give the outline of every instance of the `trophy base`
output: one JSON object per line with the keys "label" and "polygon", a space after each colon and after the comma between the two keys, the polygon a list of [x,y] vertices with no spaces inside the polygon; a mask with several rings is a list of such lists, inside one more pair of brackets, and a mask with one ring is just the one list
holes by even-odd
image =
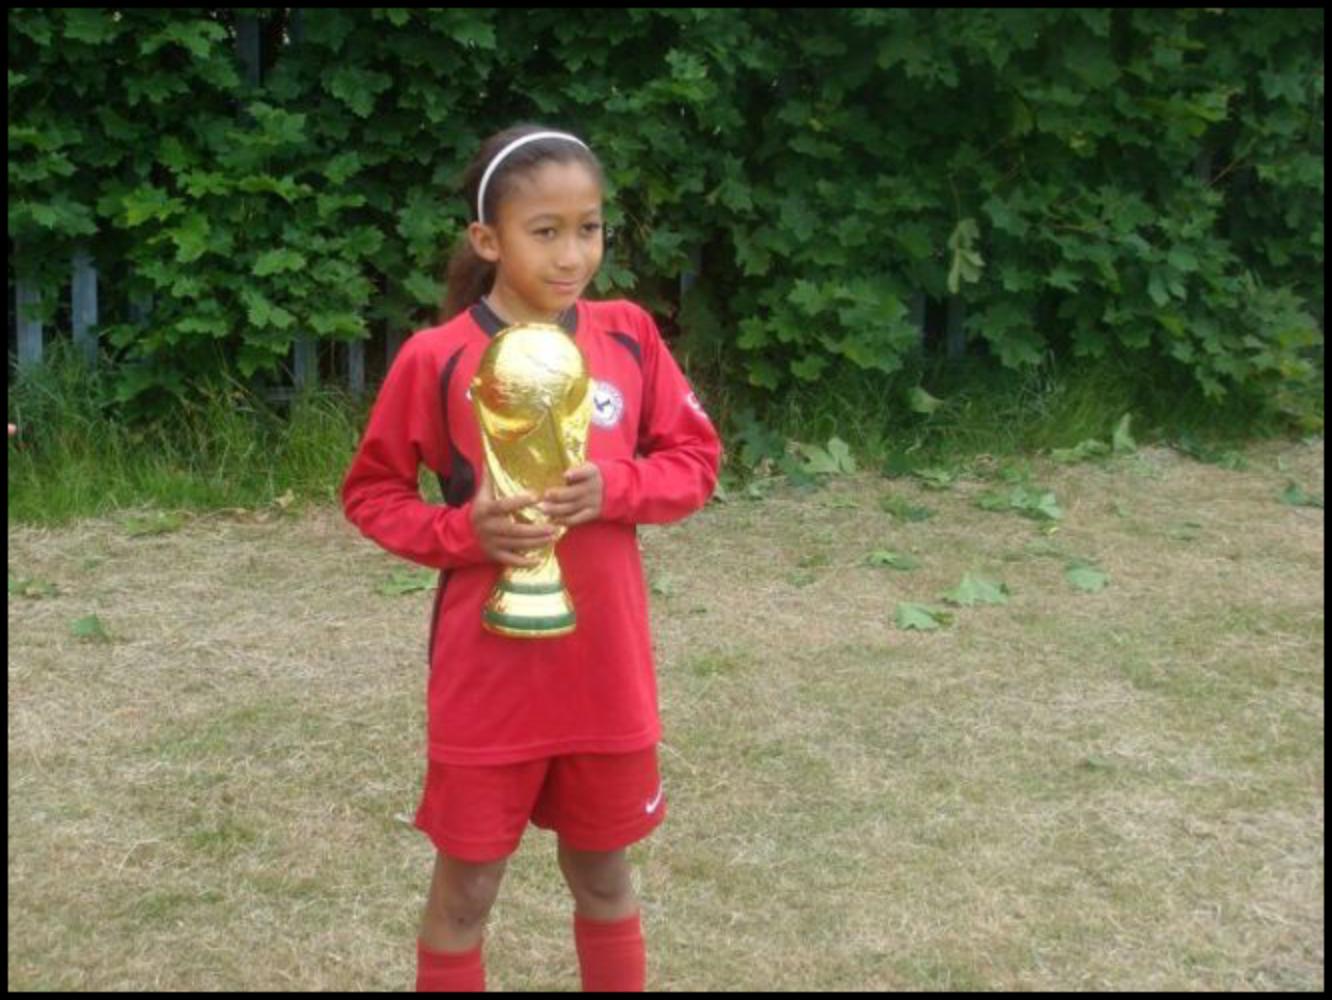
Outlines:
{"label": "trophy base", "polygon": [[523,583],[511,579],[503,575],[483,611],[482,622],[485,629],[493,633],[516,638],[546,638],[566,635],[574,631],[576,621],[573,607],[568,594],[561,582]]}

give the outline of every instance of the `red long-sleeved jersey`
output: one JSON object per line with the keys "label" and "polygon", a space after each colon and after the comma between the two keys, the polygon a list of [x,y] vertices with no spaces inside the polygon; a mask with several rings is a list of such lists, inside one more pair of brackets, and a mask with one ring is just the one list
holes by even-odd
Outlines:
{"label": "red long-sleeved jersey", "polygon": [[[450,764],[501,764],[571,753],[624,753],[652,746],[661,734],[643,574],[635,523],[676,521],[703,506],[715,487],[721,454],[720,439],[647,313],[633,303],[580,301],[559,320],[579,346],[595,384],[586,458],[600,468],[605,490],[600,520],[570,528],[555,549],[578,617],[574,633],[558,638],[518,639],[496,635],[482,629],[482,609],[502,569],[482,553],[469,515],[484,459],[468,390],[486,346],[505,324],[482,302],[443,325],[418,332],[405,343],[380,391],[369,424],[341,490],[346,516],[368,537],[396,555],[442,570],[431,628],[428,728],[430,758]],[[439,475],[445,506],[425,503],[417,487],[421,463]]]}

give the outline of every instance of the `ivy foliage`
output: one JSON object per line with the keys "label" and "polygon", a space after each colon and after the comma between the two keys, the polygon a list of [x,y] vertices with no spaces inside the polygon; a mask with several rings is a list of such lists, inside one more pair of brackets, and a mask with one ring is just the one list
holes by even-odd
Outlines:
{"label": "ivy foliage", "polygon": [[[913,296],[962,300],[968,339],[1011,367],[1045,358],[1135,352],[1188,371],[1209,395],[1245,390],[1280,403],[1321,370],[1323,299],[1323,16],[1320,10],[1202,9],[331,9],[14,9],[9,12],[9,228],[12,264],[39,283],[49,317],[74,249],[88,247],[124,301],[152,302],[149,310],[107,309],[121,398],[170,389],[230,364],[247,374],[277,369],[298,335],[345,342],[437,321],[444,256],[467,222],[456,182],[482,137],[520,120],[545,121],[586,135],[608,168],[607,219],[619,234],[597,288],[674,314],[680,274],[699,272],[680,314],[691,344],[752,386],[774,391],[845,365],[892,373],[920,346]],[[240,18],[256,19],[265,53],[257,82],[236,54]]]}

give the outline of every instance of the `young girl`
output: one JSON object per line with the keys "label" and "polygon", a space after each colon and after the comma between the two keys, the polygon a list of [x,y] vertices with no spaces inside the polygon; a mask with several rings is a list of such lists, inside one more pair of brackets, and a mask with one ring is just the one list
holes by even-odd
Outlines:
{"label": "young girl", "polygon": [[[418,990],[483,990],[482,934],[506,865],[529,821],[558,834],[558,861],[575,900],[574,933],[584,990],[643,990],[646,952],[625,849],[659,826],[667,811],[655,750],[661,732],[636,523],[675,521],[702,507],[714,489],[721,452],[718,436],[645,310],[627,301],[593,302],[579,298],[599,268],[603,252],[602,172],[586,144],[569,134],[524,125],[488,139],[463,180],[472,222],[448,269],[447,323],[412,335],[391,367],[342,490],[346,515],[363,533],[393,553],[441,570],[431,629],[428,699],[429,766],[416,823],[439,851],[418,941]],[[595,385],[586,463],[567,472],[564,488],[496,501],[489,487],[468,389],[486,345],[505,326],[526,321],[560,324],[580,349]],[[562,574],[578,615],[576,631],[560,638],[515,639],[483,630],[482,609],[503,566],[534,564],[532,552],[554,537],[550,526],[517,523],[512,513],[534,503],[567,532],[556,546]],[[446,504],[427,504],[418,492],[418,466],[423,463],[439,477]]]}

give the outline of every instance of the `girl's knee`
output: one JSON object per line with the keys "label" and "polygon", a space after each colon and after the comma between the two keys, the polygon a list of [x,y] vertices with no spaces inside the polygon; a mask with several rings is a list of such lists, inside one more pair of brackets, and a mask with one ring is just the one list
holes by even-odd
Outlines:
{"label": "girl's knee", "polygon": [[482,864],[469,863],[440,854],[431,895],[432,909],[461,924],[474,924],[484,922],[497,897],[508,860]]}
{"label": "girl's knee", "polygon": [[578,896],[605,903],[614,903],[622,901],[632,894],[632,875],[625,850],[609,852],[586,852],[574,851],[561,843],[559,858],[562,870],[571,889]]}

